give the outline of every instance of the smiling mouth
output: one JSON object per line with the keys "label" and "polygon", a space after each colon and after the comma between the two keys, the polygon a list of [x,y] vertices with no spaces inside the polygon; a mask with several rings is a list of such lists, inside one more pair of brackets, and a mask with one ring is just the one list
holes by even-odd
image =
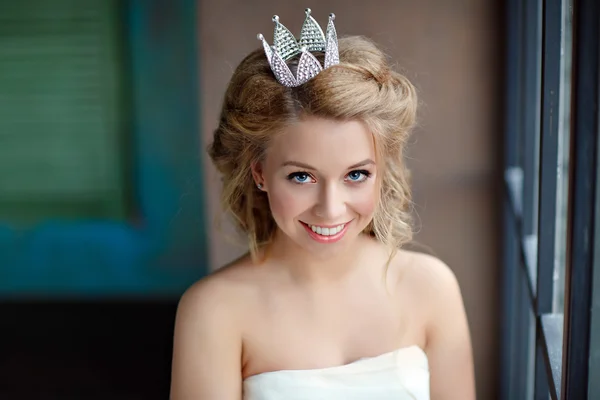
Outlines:
{"label": "smiling mouth", "polygon": [[310,238],[311,238],[318,243],[325,244],[332,244],[337,242],[341,240],[345,235],[348,230],[351,221],[343,224],[328,226],[323,226],[308,224],[300,221],[301,224],[307,232]]}
{"label": "smiling mouth", "polygon": [[322,236],[334,236],[343,230],[347,223],[339,224],[341,225],[329,226],[323,226],[308,224],[303,222],[303,224],[307,226],[309,228],[315,233]]}

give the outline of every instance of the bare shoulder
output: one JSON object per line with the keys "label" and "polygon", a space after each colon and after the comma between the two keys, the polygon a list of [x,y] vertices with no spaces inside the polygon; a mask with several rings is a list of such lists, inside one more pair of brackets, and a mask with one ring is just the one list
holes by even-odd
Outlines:
{"label": "bare shoulder", "polygon": [[450,267],[444,262],[438,258],[427,254],[411,251],[401,250],[394,259],[395,267],[397,271],[399,291],[407,292],[414,304],[418,305],[425,327],[428,343],[432,343],[442,334],[448,333],[452,329],[452,325],[461,324],[460,330],[466,335],[466,318],[463,300],[458,280]]}
{"label": "bare shoulder", "polygon": [[238,303],[244,303],[240,299],[251,288],[252,272],[249,270],[253,267],[249,257],[246,255],[217,270],[195,283],[186,290],[180,299],[179,309],[196,309],[199,311],[206,306],[212,310],[219,309],[232,311]]}
{"label": "bare shoulder", "polygon": [[413,288],[415,292],[421,293],[425,298],[434,301],[437,299],[447,299],[447,295],[460,296],[460,290],[458,282],[454,273],[448,265],[438,258],[427,254],[406,250],[400,250],[393,260],[392,263],[396,271],[397,277],[396,281],[404,287],[408,287]]}
{"label": "bare shoulder", "polygon": [[431,379],[431,398],[443,399],[448,398],[475,399],[474,371],[469,329],[459,284],[452,270],[442,261],[430,255],[408,251],[401,251],[394,260],[399,277],[397,281],[417,299],[420,309],[425,315],[426,343],[425,350],[428,356]]}
{"label": "bare shoulder", "polygon": [[238,399],[241,392],[241,364],[243,315],[249,303],[247,299],[252,295],[251,286],[247,280],[248,271],[244,267],[246,260],[241,259],[217,271],[194,284],[186,290],[179,302],[176,318],[173,349],[171,399],[205,398]]}

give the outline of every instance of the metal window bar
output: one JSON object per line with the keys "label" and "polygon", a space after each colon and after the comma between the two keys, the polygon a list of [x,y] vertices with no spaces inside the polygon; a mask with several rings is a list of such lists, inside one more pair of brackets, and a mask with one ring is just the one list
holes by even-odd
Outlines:
{"label": "metal window bar", "polygon": [[[522,236],[536,234],[538,220],[537,215],[538,187],[540,122],[539,118],[541,106],[541,72],[542,8],[542,0],[521,1],[523,19],[522,51],[523,68],[521,76],[522,96],[519,105],[522,109],[521,120],[521,137],[523,141],[522,166],[524,172],[523,213]],[[531,276],[531,280],[535,282],[535,276]]]}
{"label": "metal window bar", "polygon": [[504,295],[502,371],[500,399],[532,398],[535,354],[535,264],[527,265],[538,257],[535,251],[531,252],[529,244],[537,241],[535,230],[537,226],[536,214],[539,127],[541,92],[541,0],[523,2],[519,0],[508,0],[506,9],[507,21],[507,47],[506,51],[507,69],[505,156],[506,201],[505,207],[504,273],[503,290]]}
{"label": "metal window bar", "polygon": [[538,207],[539,213],[537,257],[537,283],[536,316],[552,312],[553,273],[555,264],[557,199],[558,138],[559,130],[558,118],[560,106],[561,90],[560,80],[561,74],[560,60],[561,56],[561,50],[562,0],[544,0],[544,10],[543,73],[543,106],[541,122],[542,126],[542,134],[540,140],[540,199]]}
{"label": "metal window bar", "polygon": [[[592,289],[591,300],[592,306],[591,310],[590,333],[590,359],[588,376],[592,377],[596,377],[600,376],[600,337],[600,139],[596,145],[597,152],[596,155],[596,201],[594,229],[595,230],[594,245],[594,252]],[[596,379],[590,379],[588,392],[589,398],[594,399],[600,398],[600,380]]]}
{"label": "metal window bar", "polygon": [[[538,209],[539,213],[538,222],[537,268],[535,313],[537,318],[552,312],[553,290],[553,279],[556,251],[557,180],[559,131],[559,116],[561,93],[562,88],[560,84],[561,72],[561,57],[563,8],[561,0],[544,0],[543,5],[542,96],[543,106],[541,114],[540,160],[540,179]],[[548,375],[547,361],[549,356],[545,350],[543,332],[539,323],[535,325],[537,330],[536,339],[535,389],[534,396],[536,400],[547,400],[549,391],[552,398],[556,399],[558,395],[557,389]]]}
{"label": "metal window bar", "polygon": [[597,152],[599,128],[598,116],[599,98],[599,77],[600,7],[597,0],[580,0],[575,3],[574,14],[574,64],[573,107],[572,162],[570,201],[569,253],[570,265],[566,272],[564,341],[563,360],[562,390],[564,399],[588,399],[589,378],[591,295],[595,234],[595,193],[597,181]]}
{"label": "metal window bar", "polygon": [[[592,297],[591,301],[592,305],[590,327],[590,359],[588,376],[592,377],[596,377],[600,376],[600,336],[600,139],[596,144],[596,174],[595,223],[594,252],[592,290]],[[594,399],[600,398],[600,380],[596,379],[590,379],[588,392],[589,398]],[[600,115],[598,115],[599,120],[598,125],[600,131]]]}

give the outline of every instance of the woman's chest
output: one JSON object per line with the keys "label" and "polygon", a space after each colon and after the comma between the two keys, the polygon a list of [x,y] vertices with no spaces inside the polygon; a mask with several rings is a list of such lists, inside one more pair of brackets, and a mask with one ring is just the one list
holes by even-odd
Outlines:
{"label": "woman's chest", "polygon": [[243,377],[266,372],[293,369],[307,369],[322,368],[346,364],[361,358],[376,356],[406,346],[415,345],[424,346],[425,342],[423,324],[416,309],[404,308],[392,297],[371,293],[357,294],[352,295],[324,296],[307,297],[290,295],[283,295],[276,301],[267,301],[254,311],[245,326],[243,341]]}

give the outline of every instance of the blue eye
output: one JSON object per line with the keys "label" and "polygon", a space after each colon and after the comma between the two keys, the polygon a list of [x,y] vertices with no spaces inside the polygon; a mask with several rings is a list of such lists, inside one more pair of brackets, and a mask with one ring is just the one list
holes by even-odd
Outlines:
{"label": "blue eye", "polygon": [[356,171],[351,171],[347,176],[350,181],[353,182],[362,182],[366,180],[370,175],[370,172],[365,170],[354,170]]}
{"label": "blue eye", "polygon": [[309,182],[311,178],[309,174],[305,172],[296,172],[289,175],[288,175],[287,179],[300,184]]}

